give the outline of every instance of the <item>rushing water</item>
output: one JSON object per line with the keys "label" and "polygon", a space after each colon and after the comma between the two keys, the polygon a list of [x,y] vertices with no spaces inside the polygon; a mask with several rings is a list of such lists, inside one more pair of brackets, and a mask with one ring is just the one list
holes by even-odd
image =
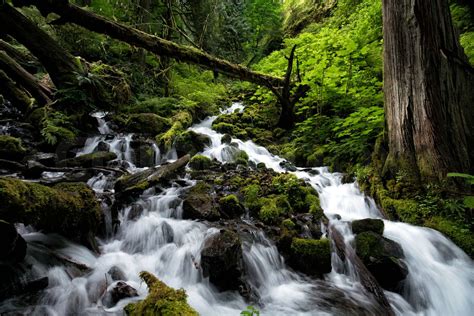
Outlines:
{"label": "rushing water", "polygon": [[[122,314],[123,307],[131,301],[145,297],[148,289],[138,278],[139,271],[151,271],[171,287],[186,289],[189,303],[202,315],[238,315],[247,305],[238,293],[220,293],[204,278],[199,268],[200,254],[204,241],[218,230],[199,222],[181,219],[182,203],[180,196],[195,183],[186,177],[169,188],[147,190],[134,204],[126,207],[119,213],[121,224],[119,231],[100,241],[101,253],[98,257],[85,248],[74,244],[55,235],[45,235],[21,227],[21,232],[29,244],[28,263],[34,264],[36,275],[49,277],[50,283],[35,306],[20,307],[21,303],[11,300],[0,306],[0,313],[13,310],[27,314],[46,315],[72,315]],[[250,239],[243,242],[244,260],[250,284],[257,292],[262,315],[310,315],[379,314],[372,298],[361,285],[357,273],[350,262],[343,262],[333,253],[333,271],[325,276],[324,280],[312,280],[287,268],[275,245],[260,230],[254,229]],[[404,251],[409,272],[402,295],[385,292],[395,312],[402,315],[471,315],[474,308],[474,267],[471,259],[443,235],[433,230],[385,220],[384,236],[399,243]],[[340,174],[330,172],[325,168],[314,168],[310,170],[300,168],[293,174],[308,181],[319,193],[321,205],[333,226],[342,234],[348,247],[352,246],[353,236],[348,220],[382,217],[373,201],[362,194],[355,183],[342,185]],[[79,155],[94,151],[100,141],[105,141],[120,160],[126,161],[130,172],[138,171],[131,158],[130,142],[132,135],[114,135],[100,112],[97,117],[101,135],[89,139]],[[211,137],[211,145],[202,153],[224,163],[230,159],[229,146],[221,143],[222,135],[211,129],[215,117],[210,117],[190,129]],[[121,278],[138,291],[139,297],[120,301],[116,306],[108,308],[103,305],[103,293],[118,282],[111,279],[112,271],[121,271]],[[247,152],[253,163],[262,163],[279,172],[285,172],[280,164],[284,160],[250,141],[235,139],[231,141]],[[50,268],[38,254],[45,247],[74,262],[82,263],[90,269],[89,273],[82,275],[70,267],[60,265]],[[112,191],[113,179],[99,173],[87,183],[99,194]],[[173,151],[162,156],[155,144],[155,164],[177,158]],[[241,103],[235,103],[222,114],[243,110]],[[136,214],[136,209],[142,209],[141,213]]]}

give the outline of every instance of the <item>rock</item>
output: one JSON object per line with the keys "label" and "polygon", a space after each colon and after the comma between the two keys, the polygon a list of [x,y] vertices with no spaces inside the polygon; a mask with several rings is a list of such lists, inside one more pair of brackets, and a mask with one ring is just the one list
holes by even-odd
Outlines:
{"label": "rock", "polygon": [[209,280],[219,289],[223,291],[230,290],[237,290],[242,284],[241,278],[244,272],[242,249],[241,242],[238,234],[229,230],[221,230],[220,232],[212,236],[205,241],[204,247],[201,253],[201,264],[204,277],[209,277]]}
{"label": "rock", "polygon": [[32,160],[36,161],[48,167],[54,167],[56,164],[57,159],[58,161],[58,155],[54,153],[47,153],[39,152],[31,157],[31,161]]}
{"label": "rock", "polygon": [[35,183],[27,182],[16,179],[0,177],[0,218],[13,223],[21,222],[27,225],[31,225],[46,232],[55,232],[80,242],[94,249],[94,236],[101,222],[101,209],[93,191],[84,183],[61,183],[52,187],[45,186]]}
{"label": "rock", "polygon": [[105,307],[110,308],[114,306],[121,300],[126,298],[135,297],[139,295],[136,289],[124,282],[119,281],[115,284],[112,289],[108,290],[104,295],[102,301]]}
{"label": "rock", "polygon": [[128,220],[134,220],[139,218],[142,214],[144,210],[144,209],[143,205],[135,203],[131,205],[127,217]]}
{"label": "rock", "polygon": [[244,214],[245,211],[244,208],[240,203],[238,199],[234,194],[230,194],[220,199],[219,202],[221,214],[225,214],[228,218],[232,218],[239,217]]}
{"label": "rock", "polygon": [[186,300],[187,296],[183,289],[176,290],[168,286],[157,278],[152,274],[147,272],[141,272],[140,275],[141,279],[145,282],[149,289],[149,294],[145,299],[136,303],[130,303],[124,309],[127,315],[131,316],[154,315],[163,315],[198,316],[198,314],[193,308],[189,306]]}
{"label": "rock", "polygon": [[262,162],[260,163],[258,163],[256,167],[257,169],[258,170],[266,170],[267,168],[266,169],[266,164]]}
{"label": "rock", "polygon": [[280,167],[281,167],[287,171],[292,172],[298,171],[297,170],[297,168],[290,162],[285,160],[285,161],[280,162]]}
{"label": "rock", "polygon": [[62,160],[58,164],[59,167],[93,167],[106,166],[108,162],[117,158],[116,154],[112,152],[105,152],[99,151],[101,152],[97,152],[83,155],[72,158]]}
{"label": "rock", "polygon": [[399,290],[400,282],[404,280],[408,274],[408,269],[403,260],[404,256],[403,251],[399,244],[393,241],[383,237],[371,231],[367,231],[357,234],[355,241],[357,254],[366,266],[383,288],[391,291],[395,291]]}
{"label": "rock", "polygon": [[353,183],[355,179],[353,174],[344,173],[341,179],[342,184],[344,184]]}
{"label": "rock", "polygon": [[169,120],[158,115],[153,113],[142,113],[138,114],[134,114],[130,115],[126,125],[126,129],[131,132],[153,135],[154,136],[164,132],[169,129],[171,125]]}
{"label": "rock", "polygon": [[178,155],[179,156],[189,154],[192,156],[198,153],[203,151],[205,147],[211,144],[211,140],[207,135],[199,134],[195,132],[191,131],[185,131],[178,136],[175,141],[175,145]]}
{"label": "rock", "polygon": [[293,238],[291,245],[291,253],[289,262],[292,267],[306,274],[314,276],[321,276],[332,271],[331,263],[331,258],[330,243],[328,239],[319,239],[321,240],[311,239]]}
{"label": "rock", "polygon": [[232,140],[232,136],[228,134],[224,134],[221,139],[221,143],[224,144],[230,144]]}
{"label": "rock", "polygon": [[17,138],[6,135],[0,135],[0,159],[10,160],[17,161],[21,161],[26,154],[26,150],[23,148],[21,140]]}
{"label": "rock", "polygon": [[37,161],[32,160],[28,160],[26,164],[26,170],[23,171],[23,175],[28,178],[35,179],[40,177],[43,172],[47,167],[39,162]]}
{"label": "rock", "polygon": [[13,171],[23,171],[25,168],[25,166],[21,163],[14,161],[2,159],[0,159],[0,173],[7,174],[11,173]]}
{"label": "rock", "polygon": [[21,235],[17,233],[15,226],[7,222],[0,220],[0,262],[10,264],[19,262],[23,260],[26,255],[26,251],[27,245],[25,241]]}
{"label": "rock", "polygon": [[98,152],[106,152],[110,151],[110,145],[107,143],[103,141],[100,141],[94,151],[96,152],[100,151]]}
{"label": "rock", "polygon": [[358,234],[364,232],[370,231],[380,235],[382,235],[384,230],[384,222],[380,219],[374,219],[369,218],[365,219],[352,221],[352,230],[354,234]]}
{"label": "rock", "polygon": [[119,267],[115,266],[112,266],[107,273],[113,281],[126,280],[125,274]]}
{"label": "rock", "polygon": [[130,175],[126,175],[119,178],[115,184],[114,188],[117,193],[119,198],[134,196],[141,193],[145,190],[154,186],[160,183],[165,182],[177,177],[178,172],[186,166],[190,159],[190,155],[186,155],[172,163],[152,168]]}
{"label": "rock", "polygon": [[191,160],[189,163],[189,167],[195,170],[205,170],[210,168],[212,164],[212,163],[211,159],[205,156],[201,155],[195,155]]}
{"label": "rock", "polygon": [[183,219],[199,219],[213,221],[220,219],[220,214],[218,210],[218,206],[211,195],[212,188],[208,185],[203,182],[199,182],[187,192],[186,196],[183,202]]}

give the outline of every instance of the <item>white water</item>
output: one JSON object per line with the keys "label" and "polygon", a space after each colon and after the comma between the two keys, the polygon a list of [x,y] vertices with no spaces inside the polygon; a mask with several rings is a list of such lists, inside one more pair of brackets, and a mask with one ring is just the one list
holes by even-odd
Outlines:
{"label": "white water", "polygon": [[[114,284],[107,273],[114,266],[123,271],[125,281],[137,290],[141,298],[146,296],[147,288],[138,278],[139,272],[144,270],[154,273],[167,284],[176,288],[182,287],[187,291],[189,303],[203,315],[238,315],[248,304],[236,293],[218,293],[198,269],[201,249],[206,238],[218,231],[214,228],[210,228],[202,223],[181,219],[182,202],[179,195],[193,184],[192,180],[184,179],[186,183],[184,187],[176,185],[157,194],[152,190],[147,191],[136,203],[143,207],[143,212],[132,220],[128,218],[134,207],[127,207],[120,212],[121,225],[119,231],[111,238],[100,242],[101,255],[97,257],[83,247],[63,240],[61,246],[54,246],[56,252],[90,267],[91,272],[83,276],[74,276],[70,268],[62,267],[49,268],[36,261],[35,268],[40,276],[48,275],[51,283],[41,299],[40,305],[28,308],[24,314],[49,315],[88,315],[121,313],[122,308],[133,299],[122,300],[115,306],[109,309],[102,306],[101,298],[106,288],[111,288]],[[348,262],[343,262],[333,253],[333,271],[322,281],[311,280],[289,270],[273,244],[260,232],[256,230],[251,240],[243,242],[244,258],[252,286],[258,291],[261,315],[316,315],[361,313],[360,307],[367,314],[377,315],[377,311],[370,308],[374,303],[359,283],[357,275]],[[436,231],[400,223],[386,221],[384,236],[400,243],[406,255],[406,262],[410,272],[403,297],[395,293],[385,292],[397,315],[470,315],[474,307],[474,269],[472,261],[456,246]],[[329,173],[326,168],[314,168],[319,174],[314,174],[301,170],[294,172],[298,177],[306,179],[319,193],[322,207],[329,218],[339,215],[342,220],[332,219],[331,223],[338,227],[349,247],[353,238],[350,228],[345,221],[369,217],[377,219],[381,216],[372,200],[363,196],[355,184],[342,184],[339,174]],[[192,127],[194,131],[211,136],[212,143],[203,153],[222,162],[227,161],[227,145],[221,143],[221,135],[210,128],[215,117],[211,117]],[[279,172],[285,171],[279,164],[284,160],[250,141],[243,142],[237,139],[233,139],[240,149],[245,150],[254,163],[263,163]],[[61,244],[58,236],[49,236],[24,230],[24,237],[30,243]],[[99,193],[111,190],[110,180],[99,174],[87,182]],[[234,110],[243,111],[242,105],[235,104],[222,113],[229,113]],[[0,314],[10,305],[0,306]],[[130,157],[121,150],[124,161]],[[177,159],[172,153],[168,153],[168,159]]]}

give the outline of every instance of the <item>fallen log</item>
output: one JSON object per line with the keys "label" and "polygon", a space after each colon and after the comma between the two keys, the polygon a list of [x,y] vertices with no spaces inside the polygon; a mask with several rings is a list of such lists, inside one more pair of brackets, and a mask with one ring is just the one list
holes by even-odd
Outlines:
{"label": "fallen log", "polygon": [[231,77],[250,82],[267,87],[273,90],[284,87],[286,81],[281,78],[253,71],[243,66],[220,59],[197,49],[181,45],[144,32],[129,26],[108,19],[70,3],[66,0],[47,0],[43,1],[25,0],[13,0],[14,5],[18,7],[35,5],[45,17],[50,13],[56,13],[61,17],[52,23],[57,24],[73,23],[94,32],[105,34],[113,38],[147,50],[160,56],[164,56],[188,63],[196,64],[221,73]]}
{"label": "fallen log", "polygon": [[52,91],[48,88],[40,83],[39,80],[27,71],[3,50],[0,50],[0,67],[12,80],[16,81],[17,84],[22,86],[38,101],[40,105],[45,105],[51,103]]}
{"label": "fallen log", "polygon": [[336,247],[336,251],[341,258],[342,253],[347,261],[348,259],[354,266],[360,278],[361,283],[364,288],[373,295],[376,300],[383,309],[384,307],[385,313],[383,314],[391,316],[395,314],[383,290],[377,281],[351,247],[346,247],[343,236],[340,233],[332,224],[329,228],[329,234]]}
{"label": "fallen log", "polygon": [[15,106],[19,109],[24,112],[30,109],[32,102],[26,90],[16,84],[4,71],[0,70],[0,93],[9,101]]}

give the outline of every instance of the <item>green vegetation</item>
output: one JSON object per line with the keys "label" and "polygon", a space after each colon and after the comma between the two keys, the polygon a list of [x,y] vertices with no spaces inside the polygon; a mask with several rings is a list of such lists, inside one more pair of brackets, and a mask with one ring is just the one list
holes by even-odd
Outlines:
{"label": "green vegetation", "polygon": [[141,272],[140,275],[141,279],[145,282],[149,289],[149,293],[145,300],[135,303],[130,303],[125,308],[126,315],[135,316],[143,315],[172,316],[176,315],[185,316],[199,315],[194,309],[189,306],[186,300],[187,296],[183,289],[176,290],[168,286],[157,278],[152,274],[148,272]]}
{"label": "green vegetation", "polygon": [[201,155],[196,155],[190,160],[189,164],[189,167],[196,170],[205,170],[210,168],[212,163],[211,159],[205,156]]}
{"label": "green vegetation", "polygon": [[0,135],[0,159],[21,160],[25,156],[26,152],[22,145],[21,139],[9,136],[4,135]]}

